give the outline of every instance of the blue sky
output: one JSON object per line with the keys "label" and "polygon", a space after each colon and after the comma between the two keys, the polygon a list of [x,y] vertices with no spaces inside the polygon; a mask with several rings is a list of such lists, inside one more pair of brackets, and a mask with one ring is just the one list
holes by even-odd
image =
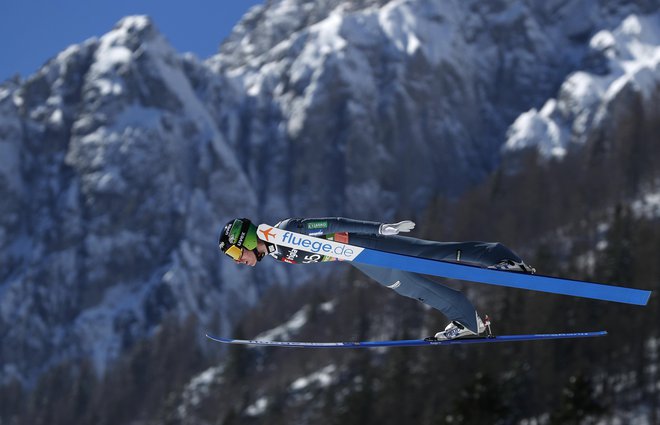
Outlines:
{"label": "blue sky", "polygon": [[93,36],[100,36],[111,30],[115,23],[126,15],[145,14],[151,17],[159,30],[179,52],[194,52],[201,58],[206,58],[217,52],[218,46],[229,34],[234,26],[248,9],[257,4],[263,4],[264,0],[0,0],[0,83],[18,73],[24,78],[37,71],[45,62],[70,45],[79,43]]}

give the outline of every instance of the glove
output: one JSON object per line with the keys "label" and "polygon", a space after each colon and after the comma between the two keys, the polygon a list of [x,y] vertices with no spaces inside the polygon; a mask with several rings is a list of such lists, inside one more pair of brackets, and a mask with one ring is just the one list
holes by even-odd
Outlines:
{"label": "glove", "polygon": [[384,223],[380,225],[379,230],[379,234],[387,236],[395,235],[401,232],[409,232],[415,227],[415,223],[409,220],[405,220],[398,223],[390,224],[386,224]]}

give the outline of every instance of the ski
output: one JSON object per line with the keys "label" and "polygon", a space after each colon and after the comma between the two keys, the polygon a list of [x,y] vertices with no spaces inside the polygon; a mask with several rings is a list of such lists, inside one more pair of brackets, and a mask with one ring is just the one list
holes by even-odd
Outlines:
{"label": "ski", "polygon": [[352,261],[387,268],[396,268],[401,270],[447,278],[522,289],[637,305],[647,305],[651,291],[554,277],[496,270],[476,266],[422,258],[365,248],[339,242],[326,240],[276,228],[262,223],[258,228],[258,234],[260,238],[271,243],[292,248],[297,248],[346,261]]}
{"label": "ski", "polygon": [[206,334],[206,337],[214,341],[227,344],[234,344],[256,346],[289,347],[287,348],[359,348],[392,347],[454,345],[510,342],[583,338],[598,337],[607,335],[607,331],[598,331],[596,332],[558,333],[550,334],[527,334],[477,337],[456,339],[439,341],[429,341],[421,339],[409,340],[362,341],[356,342],[307,342],[233,339],[218,337]]}

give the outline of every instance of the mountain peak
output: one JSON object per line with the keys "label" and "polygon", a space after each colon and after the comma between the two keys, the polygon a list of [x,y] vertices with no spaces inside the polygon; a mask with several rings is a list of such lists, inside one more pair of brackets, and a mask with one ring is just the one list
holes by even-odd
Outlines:
{"label": "mountain peak", "polygon": [[142,37],[152,35],[157,32],[157,31],[150,17],[146,15],[134,15],[122,18],[115,26],[110,34],[115,33],[119,33],[131,36],[135,36]]}
{"label": "mountain peak", "polygon": [[138,15],[134,16],[129,16],[122,19],[117,23],[111,31],[101,37],[100,42],[102,51],[114,48],[124,48],[131,52],[135,52],[144,44],[162,37],[150,18],[144,15]]}

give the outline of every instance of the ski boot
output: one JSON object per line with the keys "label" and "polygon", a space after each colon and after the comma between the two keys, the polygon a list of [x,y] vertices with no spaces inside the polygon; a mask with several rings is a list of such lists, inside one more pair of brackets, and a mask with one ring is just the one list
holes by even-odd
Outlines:
{"label": "ski boot", "polygon": [[483,321],[478,314],[476,315],[478,328],[478,333],[473,332],[459,322],[457,321],[451,321],[444,330],[436,333],[435,336],[425,338],[425,341],[442,341],[465,337],[476,337],[488,330],[489,337],[491,335],[490,326],[490,318],[486,315]]}
{"label": "ski boot", "polygon": [[513,272],[517,272],[529,274],[536,274],[536,269],[526,264],[522,261],[518,262],[508,259],[504,259],[493,265],[488,267],[490,269],[500,270]]}

